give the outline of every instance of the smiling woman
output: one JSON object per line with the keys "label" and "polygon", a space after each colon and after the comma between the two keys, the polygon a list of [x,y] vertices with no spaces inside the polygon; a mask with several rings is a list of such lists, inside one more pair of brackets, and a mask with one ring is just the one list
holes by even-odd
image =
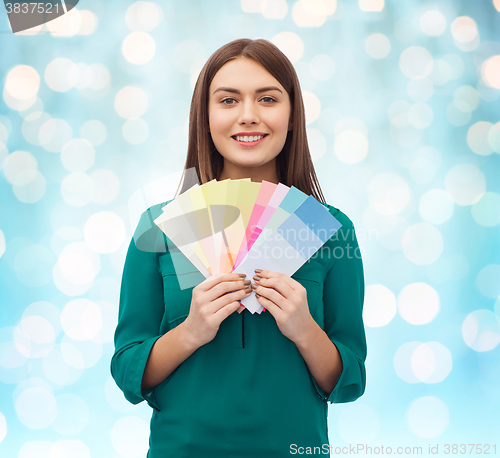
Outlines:
{"label": "smiling woman", "polygon": [[[201,456],[205,457],[272,458],[289,456],[294,447],[328,449],[328,403],[352,402],[364,393],[366,379],[365,368],[366,344],[362,315],[364,292],[363,267],[352,221],[338,209],[325,203],[314,169],[307,142],[303,104],[300,87],[293,65],[279,49],[266,40],[239,39],[225,45],[213,54],[200,72],[195,88],[191,107],[188,151],[185,169],[195,168],[202,183],[216,180],[250,178],[254,182],[284,183],[318,199],[341,224],[338,235],[333,237],[291,277],[279,272],[256,268],[253,282],[234,272],[209,277],[193,288],[181,289],[177,277],[201,275],[155,225],[148,224],[161,214],[164,203],[153,206],[144,212],[127,254],[121,286],[119,320],[115,335],[115,351],[111,364],[112,375],[128,400],[134,404],[146,400],[153,410],[148,458]],[[259,315],[240,309],[240,301],[253,291],[266,312]],[[183,179],[181,193],[193,185]]]}

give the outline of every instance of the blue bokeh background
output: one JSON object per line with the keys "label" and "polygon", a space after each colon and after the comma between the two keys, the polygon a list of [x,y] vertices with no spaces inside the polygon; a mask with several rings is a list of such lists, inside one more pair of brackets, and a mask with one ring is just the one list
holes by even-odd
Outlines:
{"label": "blue bokeh background", "polygon": [[[293,62],[300,80],[306,109],[307,132],[316,171],[328,202],[346,213],[355,224],[365,266],[366,294],[364,312],[368,345],[366,393],[357,402],[329,406],[329,432],[332,446],[377,447],[409,447],[402,453],[428,455],[430,443],[442,456],[465,451],[451,444],[478,444],[491,455],[500,453],[500,253],[500,0],[450,1],[314,0],[168,1],[148,2],[81,0],[75,10],[43,26],[15,35],[10,31],[6,12],[0,7],[0,366],[0,457],[137,457],[146,456],[151,408],[127,403],[109,375],[123,261],[139,215],[146,207],[174,197],[187,149],[188,117],[193,87],[201,67],[216,49],[235,38],[266,38],[276,44]],[[371,453],[358,448],[361,457]]]}

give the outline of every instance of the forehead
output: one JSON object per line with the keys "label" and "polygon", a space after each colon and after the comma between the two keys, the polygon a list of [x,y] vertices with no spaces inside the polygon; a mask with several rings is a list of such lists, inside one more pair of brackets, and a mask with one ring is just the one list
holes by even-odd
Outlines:
{"label": "forehead", "polygon": [[221,86],[230,86],[235,88],[248,90],[266,85],[272,85],[277,86],[285,92],[286,92],[276,78],[270,73],[259,63],[252,59],[244,57],[239,57],[228,62],[221,67],[215,75],[210,85],[210,93],[212,94],[215,88]]}

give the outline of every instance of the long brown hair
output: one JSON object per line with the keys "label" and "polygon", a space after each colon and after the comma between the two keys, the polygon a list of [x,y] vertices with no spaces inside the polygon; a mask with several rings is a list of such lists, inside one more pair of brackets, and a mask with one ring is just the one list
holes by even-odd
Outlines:
{"label": "long brown hair", "polygon": [[[184,170],[195,168],[201,184],[218,178],[223,168],[223,157],[216,149],[209,132],[208,103],[210,85],[215,75],[224,64],[240,56],[250,58],[260,64],[279,81],[289,95],[291,107],[292,130],[288,132],[284,147],[277,157],[277,172],[279,181],[289,187],[294,186],[306,194],[311,195],[319,201],[326,203],[316,175],[308,146],[306,134],[304,106],[299,81],[292,63],[274,44],[264,39],[237,39],[223,46],[213,53],[200,72],[194,90],[191,104],[189,122],[189,139],[187,157]],[[193,185],[183,178],[181,194]]]}

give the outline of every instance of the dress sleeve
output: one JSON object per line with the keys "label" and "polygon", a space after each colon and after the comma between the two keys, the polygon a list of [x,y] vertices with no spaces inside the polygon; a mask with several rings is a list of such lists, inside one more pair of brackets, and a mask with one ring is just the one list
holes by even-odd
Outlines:
{"label": "dress sleeve", "polygon": [[154,390],[141,390],[142,380],[146,364],[153,345],[160,336],[160,326],[164,312],[163,280],[157,266],[157,252],[161,250],[161,231],[154,229],[153,216],[149,209],[143,214],[129,246],[124,266],[120,293],[118,322],[114,337],[115,351],[111,361],[111,374],[119,388],[123,391],[125,398],[133,404],[146,400],[151,407],[160,410],[154,396]]}
{"label": "dress sleeve", "polygon": [[341,229],[341,243],[335,243],[330,255],[334,261],[326,275],[324,286],[324,328],[325,332],[338,349],[342,362],[342,370],[331,393],[327,395],[316,383],[313,378],[313,383],[319,395],[326,401],[332,403],[352,402],[359,398],[365,391],[366,379],[365,363],[367,351],[365,332],[362,316],[362,311],[364,299],[364,277],[362,260],[354,228],[349,219],[349,224],[344,225]]}

